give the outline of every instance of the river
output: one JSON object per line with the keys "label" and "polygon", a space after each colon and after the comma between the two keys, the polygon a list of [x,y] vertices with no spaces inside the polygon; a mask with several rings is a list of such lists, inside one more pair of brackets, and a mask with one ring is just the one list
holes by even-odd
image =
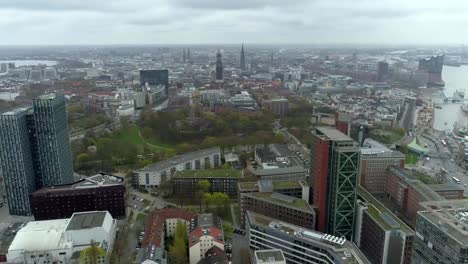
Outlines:
{"label": "river", "polygon": [[11,62],[15,63],[15,67],[26,66],[41,65],[52,66],[57,65],[57,61],[41,60],[0,60],[0,63],[11,63]]}
{"label": "river", "polygon": [[[468,114],[466,114],[460,109],[461,104],[459,103],[456,104],[450,103],[446,104],[441,104],[442,109],[435,109],[435,117],[433,127],[434,129],[442,131],[452,131],[454,122],[458,122],[464,124],[468,124]],[[465,99],[468,99],[468,65],[464,65],[460,67],[456,67],[448,66],[444,65],[442,75],[445,85],[444,94],[448,97],[452,97],[454,93],[458,90],[466,90],[466,94]]]}

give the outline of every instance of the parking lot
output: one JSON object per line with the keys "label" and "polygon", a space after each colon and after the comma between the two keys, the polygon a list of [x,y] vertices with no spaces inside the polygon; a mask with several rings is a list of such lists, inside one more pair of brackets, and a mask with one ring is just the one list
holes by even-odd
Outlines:
{"label": "parking lot", "polygon": [[136,194],[130,194],[127,201],[127,205],[133,210],[137,211],[150,210],[150,206],[148,206],[152,203],[148,200],[143,198]]}

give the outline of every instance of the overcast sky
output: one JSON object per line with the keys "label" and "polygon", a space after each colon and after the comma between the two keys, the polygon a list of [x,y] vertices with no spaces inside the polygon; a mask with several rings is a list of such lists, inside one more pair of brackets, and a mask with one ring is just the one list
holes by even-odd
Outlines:
{"label": "overcast sky", "polygon": [[300,43],[323,44],[331,43],[378,44],[457,44],[468,43],[468,1],[464,0],[0,0],[0,45],[61,44],[146,44],[247,43]]}

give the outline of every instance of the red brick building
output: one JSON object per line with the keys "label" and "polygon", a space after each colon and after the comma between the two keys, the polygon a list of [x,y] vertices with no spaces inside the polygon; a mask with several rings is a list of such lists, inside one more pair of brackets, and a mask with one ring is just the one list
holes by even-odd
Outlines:
{"label": "red brick building", "polygon": [[445,199],[426,185],[417,179],[407,170],[405,170],[396,166],[391,166],[387,169],[387,173],[385,189],[385,194],[397,208],[400,215],[404,217],[407,223],[414,228],[416,221],[417,212],[422,209],[421,202],[432,201],[439,201]]}
{"label": "red brick building", "polygon": [[164,209],[156,210],[151,214],[145,230],[145,237],[142,244],[145,247],[149,245],[153,245],[157,247],[164,247],[164,238],[167,236],[171,236],[175,229],[177,222],[182,222],[187,225],[188,229],[190,225],[189,223],[197,216],[192,212],[184,209],[178,208],[166,208]]}

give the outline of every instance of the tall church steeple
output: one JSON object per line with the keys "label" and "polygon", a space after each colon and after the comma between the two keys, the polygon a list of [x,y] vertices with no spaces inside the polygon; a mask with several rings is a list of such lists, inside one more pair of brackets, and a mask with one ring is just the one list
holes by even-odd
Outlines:
{"label": "tall church steeple", "polygon": [[218,49],[216,65],[216,80],[219,81],[223,80],[223,71],[222,60],[222,56],[220,50]]}
{"label": "tall church steeple", "polygon": [[244,45],[242,44],[240,59],[240,68],[243,72],[244,71],[246,70],[245,57],[244,49]]}

